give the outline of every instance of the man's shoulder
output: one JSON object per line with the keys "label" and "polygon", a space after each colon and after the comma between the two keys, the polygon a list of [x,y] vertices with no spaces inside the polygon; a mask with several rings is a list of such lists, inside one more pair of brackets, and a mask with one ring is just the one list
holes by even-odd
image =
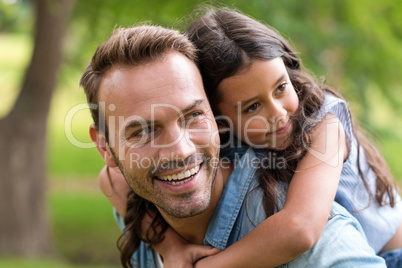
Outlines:
{"label": "man's shoulder", "polygon": [[343,207],[337,203],[333,202],[326,226],[318,242],[313,247],[298,258],[289,263],[288,267],[304,267],[309,264],[313,264],[318,267],[386,267],[384,260],[376,255],[373,248],[370,247],[360,223]]}

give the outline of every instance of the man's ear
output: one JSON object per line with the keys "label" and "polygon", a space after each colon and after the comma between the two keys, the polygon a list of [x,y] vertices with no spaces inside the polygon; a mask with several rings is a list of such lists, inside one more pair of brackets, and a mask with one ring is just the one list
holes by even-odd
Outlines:
{"label": "man's ear", "polygon": [[102,157],[104,160],[107,166],[112,167],[116,167],[117,165],[111,152],[108,144],[105,137],[102,133],[100,133],[96,126],[92,124],[89,129],[89,133],[92,141],[93,141]]}

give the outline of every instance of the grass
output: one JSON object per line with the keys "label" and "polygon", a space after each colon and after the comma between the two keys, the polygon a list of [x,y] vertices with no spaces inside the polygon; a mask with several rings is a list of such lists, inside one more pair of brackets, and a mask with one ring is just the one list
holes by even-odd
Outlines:
{"label": "grass", "polygon": [[0,268],[5,267],[42,268],[46,267],[59,268],[69,267],[96,268],[94,267],[115,268],[120,267],[119,262],[119,253],[116,247],[116,241],[120,234],[120,231],[112,215],[112,206],[101,193],[97,185],[96,179],[88,177],[82,180],[66,178],[49,179],[49,188],[47,197],[48,201],[48,214],[52,236],[52,244],[55,255],[49,259],[24,259],[0,257]]}
{"label": "grass", "polygon": [[53,243],[54,247],[62,257],[72,263],[77,264],[84,263],[98,265],[107,264],[114,265],[118,264],[118,259],[119,253],[116,247],[116,241],[120,234],[120,231],[112,216],[112,206],[100,192],[94,180],[71,181],[65,180],[53,180],[51,188],[48,197],[49,211],[53,232]]}
{"label": "grass", "polygon": [[116,266],[94,265],[83,265],[69,264],[59,260],[35,259],[28,259],[6,258],[0,258],[0,267],[3,268],[12,268],[10,267],[17,268],[73,268],[71,267],[78,268],[110,268],[119,267],[121,266]]}

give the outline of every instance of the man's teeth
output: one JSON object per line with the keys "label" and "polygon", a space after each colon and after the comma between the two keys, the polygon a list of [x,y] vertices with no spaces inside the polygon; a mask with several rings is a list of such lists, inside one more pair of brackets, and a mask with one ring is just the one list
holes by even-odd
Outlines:
{"label": "man's teeth", "polygon": [[[171,184],[176,185],[184,183],[190,180],[191,178],[188,177],[190,177],[198,172],[200,168],[200,166],[197,166],[193,168],[189,170],[188,170],[175,174],[164,176],[159,176],[158,178],[167,182]],[[189,178],[187,179],[183,181],[177,181],[176,183],[176,180],[180,180],[185,179],[183,178]]]}

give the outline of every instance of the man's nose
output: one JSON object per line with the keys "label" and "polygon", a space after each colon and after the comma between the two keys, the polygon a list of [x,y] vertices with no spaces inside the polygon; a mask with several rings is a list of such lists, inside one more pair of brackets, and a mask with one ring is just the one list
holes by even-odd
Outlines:
{"label": "man's nose", "polygon": [[188,133],[185,128],[178,124],[174,124],[165,130],[163,137],[161,137],[160,143],[158,146],[160,147],[159,152],[159,156],[162,161],[184,160],[189,156],[196,153],[196,147],[189,137]]}

